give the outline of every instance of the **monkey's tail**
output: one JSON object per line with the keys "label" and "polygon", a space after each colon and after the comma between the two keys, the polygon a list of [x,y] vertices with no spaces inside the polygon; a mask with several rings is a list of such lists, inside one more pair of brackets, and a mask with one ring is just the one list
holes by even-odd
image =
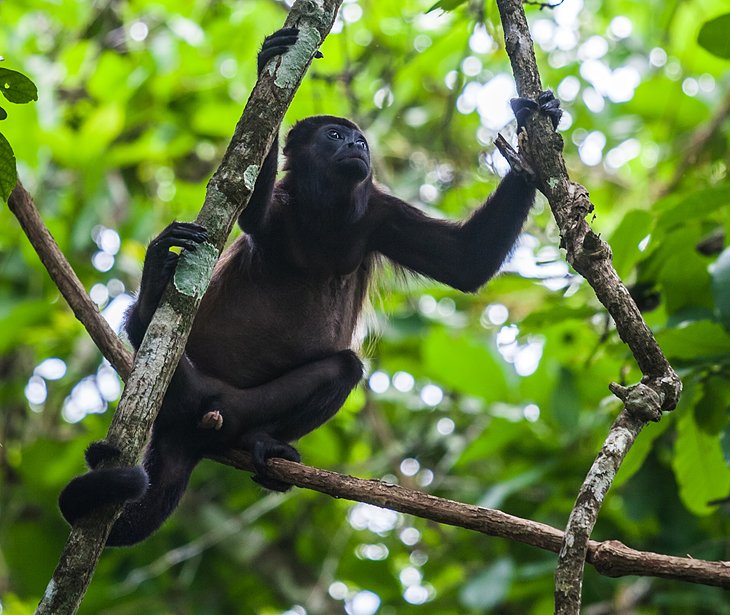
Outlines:
{"label": "monkey's tail", "polygon": [[72,525],[82,516],[107,505],[124,504],[123,512],[113,526],[107,541],[107,546],[126,546],[142,541],[158,529],[177,506],[187,486],[191,473],[201,456],[193,454],[178,442],[170,442],[152,437],[143,465],[130,468],[108,468],[92,469],[87,473],[72,480],[60,494],[59,506],[65,519]]}

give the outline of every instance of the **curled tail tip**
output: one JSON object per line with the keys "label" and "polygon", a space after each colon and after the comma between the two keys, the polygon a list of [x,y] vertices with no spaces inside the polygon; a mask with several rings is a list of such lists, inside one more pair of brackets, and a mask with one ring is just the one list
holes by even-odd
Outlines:
{"label": "curled tail tip", "polygon": [[59,496],[59,507],[63,516],[69,524],[73,525],[79,518],[108,504],[120,504],[141,499],[149,487],[149,479],[147,474],[140,466],[130,468],[109,468],[94,470],[75,478],[64,488]]}

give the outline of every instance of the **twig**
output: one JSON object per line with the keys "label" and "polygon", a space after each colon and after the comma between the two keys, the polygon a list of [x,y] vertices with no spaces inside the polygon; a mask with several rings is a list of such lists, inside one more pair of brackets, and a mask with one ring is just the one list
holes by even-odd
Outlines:
{"label": "twig", "polygon": [[[296,486],[313,490],[338,498],[343,498],[371,504],[441,523],[513,540],[556,553],[560,550],[563,539],[562,531],[545,524],[524,519],[496,510],[458,502],[377,480],[367,480],[319,469],[282,459],[272,459],[267,463],[272,476]],[[634,550],[617,541],[589,541],[587,554],[589,562],[593,563],[599,573],[614,577],[628,575],[654,576],[721,587],[730,589],[730,562],[713,562],[684,557],[675,557]],[[230,450],[224,455],[210,457],[214,460],[241,470],[253,471],[249,454],[238,450]]]}
{"label": "twig", "polygon": [[117,336],[105,320],[101,318],[96,305],[93,303],[50,232],[44,224],[30,194],[26,191],[19,180],[8,201],[9,208],[16,217],[51,278],[78,319],[84,326],[97,347],[101,350],[122,379],[126,379],[131,371],[132,359]]}
{"label": "twig", "polygon": [[[615,478],[616,472],[639,432],[647,422],[660,420],[662,410],[671,410],[677,405],[682,383],[667,361],[628,291],[612,267],[610,247],[588,227],[584,217],[594,209],[585,187],[570,181],[562,155],[562,140],[546,117],[537,115],[527,121],[527,134],[520,137],[521,152],[529,161],[536,174],[536,185],[547,197],[559,228],[569,263],[587,279],[601,302],[612,316],[621,339],[629,346],[644,376],[641,383],[628,388],[613,385],[612,390],[624,403],[624,408],[612,427],[601,451],[582,486],[569,519],[556,573],[555,588],[555,613],[577,615],[580,610],[583,569],[590,536],[606,493]],[[510,58],[519,96],[535,100],[542,89],[527,20],[520,0],[497,0],[504,31],[506,49]]]}
{"label": "twig", "polygon": [[[299,28],[298,42],[280,59],[269,62],[250,97],[220,166],[209,182],[204,205],[196,221],[207,227],[210,243],[201,244],[195,252],[182,257],[136,356],[134,365],[106,439],[122,451],[120,463],[132,466],[140,455],[173,373],[182,353],[196,310],[205,291],[218,255],[234,222],[248,201],[261,165],[296,90],[317,49],[331,28],[341,0],[297,0],[284,25]],[[37,611],[42,615],[75,613],[87,588],[110,530],[122,508],[118,507],[88,517],[74,527]]]}

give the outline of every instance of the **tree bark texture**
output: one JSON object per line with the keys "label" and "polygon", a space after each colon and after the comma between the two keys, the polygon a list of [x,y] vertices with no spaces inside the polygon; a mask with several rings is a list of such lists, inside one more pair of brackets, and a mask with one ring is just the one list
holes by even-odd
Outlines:
{"label": "tree bark texture", "polygon": [[[669,364],[631,296],[612,266],[610,248],[588,225],[584,218],[595,209],[584,186],[570,181],[562,154],[563,141],[546,117],[535,114],[527,123],[527,134],[520,134],[520,154],[525,156],[539,189],[547,197],[561,234],[561,247],[566,249],[568,262],[587,280],[615,323],[619,336],[629,347],[643,375],[642,382],[627,388],[614,384],[609,387],[624,403],[623,409],[611,428],[602,448],[581,488],[567,525],[555,578],[555,611],[562,615],[576,615],[580,612],[582,580],[589,539],[605,496],[622,462],[638,434],[647,422],[660,420],[662,412],[676,408],[681,390],[681,381]],[[535,100],[542,91],[542,87],[526,16],[520,0],[497,0],[504,31],[505,46],[511,62],[519,96]]]}

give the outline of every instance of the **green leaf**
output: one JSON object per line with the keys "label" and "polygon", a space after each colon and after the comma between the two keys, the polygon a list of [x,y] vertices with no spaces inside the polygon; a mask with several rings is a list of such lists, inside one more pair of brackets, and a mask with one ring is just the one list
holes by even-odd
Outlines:
{"label": "green leaf", "polygon": [[572,433],[577,428],[581,405],[580,394],[578,390],[576,379],[572,371],[565,367],[561,367],[559,380],[553,392],[552,400],[552,414],[558,426],[566,433]]}
{"label": "green leaf", "polygon": [[710,53],[721,58],[730,59],[730,37],[728,34],[730,31],[730,13],[727,13],[704,23],[698,35],[698,44]]}
{"label": "green leaf", "polygon": [[728,424],[728,409],[730,405],[730,381],[718,375],[712,375],[705,380],[702,395],[694,410],[697,423],[700,429],[711,435],[718,435]]}
{"label": "green leaf", "polygon": [[17,182],[16,160],[12,149],[9,143],[0,132],[0,199],[7,201]]}
{"label": "green leaf", "polygon": [[457,8],[461,5],[466,3],[468,0],[439,0],[439,1],[428,9],[427,8],[426,14],[436,10],[441,10],[446,12],[451,11]]}
{"label": "green leaf", "polygon": [[514,565],[510,559],[502,558],[470,580],[462,589],[459,596],[463,605],[478,612],[485,612],[501,603],[508,591],[514,576]]}
{"label": "green leaf", "polygon": [[640,437],[637,438],[627,454],[614,481],[613,488],[618,487],[626,482],[642,467],[645,460],[653,448],[653,444],[658,437],[665,431],[671,422],[667,416],[663,420],[658,423],[651,423],[642,430]]}
{"label": "green leaf", "polygon": [[34,83],[27,77],[21,73],[10,69],[0,68],[0,91],[8,101],[18,104],[22,104],[37,100],[37,89]]}
{"label": "green leaf", "polygon": [[[715,508],[707,505],[707,502],[727,496],[730,491],[730,469],[724,459],[719,436],[705,433],[696,424],[694,412],[683,411],[679,416],[677,427],[677,436],[672,465],[679,487],[680,497],[687,509],[697,515],[708,515],[715,512]],[[684,394],[692,396],[689,390]]]}
{"label": "green leaf", "polygon": [[714,297],[715,304],[719,319],[726,328],[730,329],[730,248],[726,248],[720,255],[715,262],[710,268],[712,292]]}
{"label": "green leaf", "polygon": [[657,338],[666,355],[671,358],[691,360],[725,356],[730,354],[730,336],[719,324],[706,320],[702,320],[689,323],[683,326],[662,331],[657,334]]}
{"label": "green leaf", "polygon": [[621,277],[626,277],[641,256],[638,244],[649,234],[653,216],[645,210],[632,210],[627,212],[623,219],[611,237],[610,242],[613,258],[614,267]]}
{"label": "green leaf", "polygon": [[455,335],[442,327],[431,332],[423,343],[423,357],[426,368],[433,378],[459,392],[481,397],[487,402],[504,401],[508,395],[508,387],[504,372],[504,365],[495,357],[487,346],[464,335]]}

